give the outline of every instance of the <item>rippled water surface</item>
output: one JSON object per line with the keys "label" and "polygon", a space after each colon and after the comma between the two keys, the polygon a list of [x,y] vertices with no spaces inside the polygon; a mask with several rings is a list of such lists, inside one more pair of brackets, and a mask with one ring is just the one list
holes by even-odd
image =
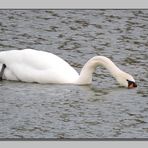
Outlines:
{"label": "rippled water surface", "polygon": [[26,83],[7,81],[0,82],[0,138],[52,138],[56,138],[60,139],[67,138],[148,138],[148,10],[0,10],[0,51],[29,48],[51,52],[63,58],[75,68],[79,72],[88,59],[96,55],[103,55],[108,57],[112,60],[123,70],[133,75],[137,82],[138,88],[130,90],[119,86],[114,79],[110,75],[106,69],[99,67],[93,75],[93,83],[89,86],[63,85],[51,84],[44,85],[33,83]]}

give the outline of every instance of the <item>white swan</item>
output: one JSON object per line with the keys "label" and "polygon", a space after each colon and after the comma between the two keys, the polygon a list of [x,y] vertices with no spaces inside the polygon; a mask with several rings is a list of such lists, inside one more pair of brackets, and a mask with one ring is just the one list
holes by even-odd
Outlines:
{"label": "white swan", "polygon": [[[1,69],[2,76],[3,74],[2,79],[28,82],[47,83],[60,83],[81,84],[79,85],[91,84],[92,80],[92,74],[95,70],[98,65],[101,65],[108,69],[112,76],[118,81],[120,85],[130,88],[137,87],[135,81],[132,76],[124,72],[117,67],[111,60],[106,57],[102,56],[96,56],[92,58],[86,63],[82,69],[80,76],[75,69],[71,67],[68,63],[59,57],[51,53],[50,53],[43,51],[39,51],[31,49],[25,49],[23,50],[19,50],[1,51],[0,54],[0,66],[2,70]],[[4,63],[6,67],[3,67]]]}

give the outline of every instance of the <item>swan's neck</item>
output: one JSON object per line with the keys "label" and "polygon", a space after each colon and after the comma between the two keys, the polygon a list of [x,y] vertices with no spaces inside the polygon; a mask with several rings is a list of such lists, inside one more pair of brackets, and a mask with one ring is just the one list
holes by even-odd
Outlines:
{"label": "swan's neck", "polygon": [[80,84],[91,84],[92,80],[92,73],[95,71],[96,67],[100,65],[104,67],[110,72],[112,76],[116,78],[118,73],[121,71],[111,60],[106,57],[102,56],[96,56],[92,58],[91,58],[84,66],[81,71],[80,76],[77,83]]}

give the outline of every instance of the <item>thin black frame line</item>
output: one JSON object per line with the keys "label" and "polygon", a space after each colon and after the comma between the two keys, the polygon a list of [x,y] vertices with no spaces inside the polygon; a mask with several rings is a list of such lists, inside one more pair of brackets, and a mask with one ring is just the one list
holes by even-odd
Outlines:
{"label": "thin black frame line", "polygon": [[0,141],[148,141],[148,138],[0,138]]}
{"label": "thin black frame line", "polygon": [[148,10],[148,8],[0,8],[0,10]]}

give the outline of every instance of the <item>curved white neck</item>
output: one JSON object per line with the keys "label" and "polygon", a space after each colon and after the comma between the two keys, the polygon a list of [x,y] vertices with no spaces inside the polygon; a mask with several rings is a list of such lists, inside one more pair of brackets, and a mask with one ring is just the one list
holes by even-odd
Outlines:
{"label": "curved white neck", "polygon": [[121,71],[111,60],[106,57],[102,56],[96,56],[92,58],[84,65],[84,66],[81,71],[79,78],[77,82],[79,84],[91,84],[92,80],[92,73],[95,71],[96,67],[100,65],[104,67],[110,72],[112,76],[116,78],[117,74]]}

